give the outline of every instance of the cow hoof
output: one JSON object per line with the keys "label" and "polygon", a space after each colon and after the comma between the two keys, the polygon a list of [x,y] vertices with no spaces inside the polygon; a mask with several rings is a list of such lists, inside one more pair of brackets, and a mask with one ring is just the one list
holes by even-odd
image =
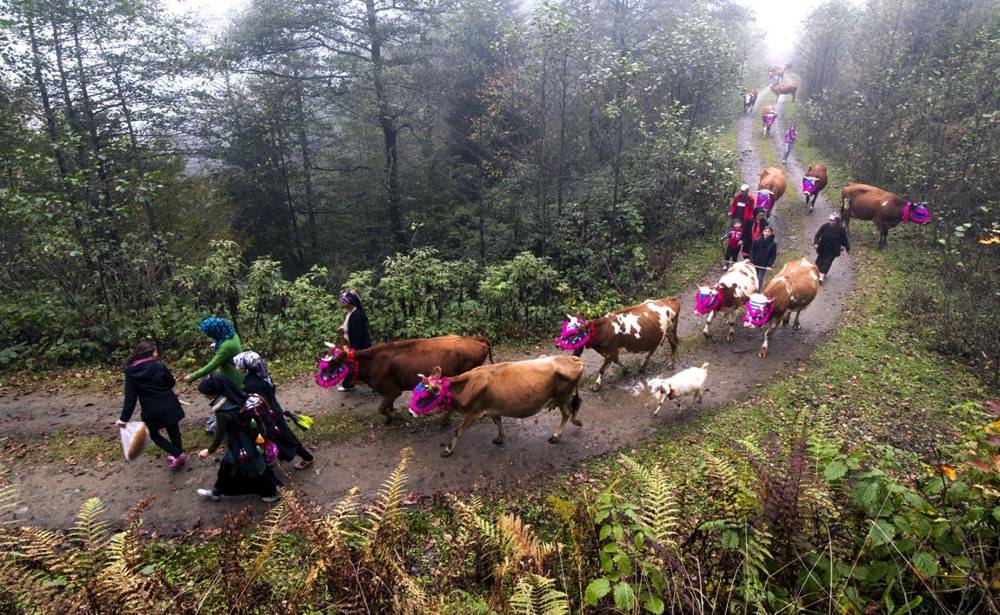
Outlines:
{"label": "cow hoof", "polygon": [[706,331],[702,331],[704,337],[707,338],[711,338],[712,336],[712,334],[710,332]]}
{"label": "cow hoof", "polygon": [[575,417],[574,416],[571,420],[572,424],[579,427],[582,427],[583,425],[582,421]]}
{"label": "cow hoof", "polygon": [[601,387],[601,383],[597,382],[596,382],[591,386],[591,390],[597,392],[595,391],[599,391]]}
{"label": "cow hoof", "polygon": [[759,351],[757,356],[762,359],[766,357],[767,356],[767,352],[763,350],[761,351]]}
{"label": "cow hoof", "polygon": [[548,441],[550,444],[554,444],[558,442],[559,442],[559,437],[553,435],[549,437]]}
{"label": "cow hoof", "polygon": [[800,330],[801,326],[797,321],[793,326],[793,330],[797,331]]}
{"label": "cow hoof", "polygon": [[505,439],[497,437],[492,440],[492,444],[499,446],[503,445]]}
{"label": "cow hoof", "polygon": [[451,448],[446,446],[439,454],[443,457],[449,457],[452,455],[453,451]]}

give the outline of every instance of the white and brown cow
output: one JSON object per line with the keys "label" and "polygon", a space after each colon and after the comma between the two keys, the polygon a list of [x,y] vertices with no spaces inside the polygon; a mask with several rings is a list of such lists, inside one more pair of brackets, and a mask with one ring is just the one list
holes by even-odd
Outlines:
{"label": "white and brown cow", "polygon": [[816,296],[819,288],[819,272],[817,266],[807,258],[803,258],[787,263],[775,277],[767,284],[762,293],[752,295],[747,303],[747,313],[744,320],[745,326],[762,327],[764,336],[764,340],[758,356],[762,358],[767,355],[769,338],[780,322],[787,326],[792,312],[795,312],[794,330],[798,330],[800,326],[799,318],[802,310],[809,306]]}
{"label": "white and brown cow", "polygon": [[757,278],[754,266],[748,259],[732,264],[721,277],[715,286],[700,286],[698,292],[698,302],[705,301],[711,308],[707,314],[705,324],[702,331],[705,337],[711,337],[709,329],[716,313],[725,316],[728,327],[727,341],[732,341],[734,337],[736,315],[744,306],[749,297],[757,291]]}
{"label": "white and brown cow", "polygon": [[502,425],[502,417],[527,418],[546,408],[560,408],[562,422],[549,439],[550,444],[558,441],[568,419],[575,425],[583,426],[577,416],[580,407],[579,384],[585,367],[581,358],[567,355],[560,355],[515,362],[506,362],[481,366],[451,378],[442,378],[440,368],[436,368],[431,377],[421,376],[421,388],[431,397],[440,395],[444,390],[449,399],[450,410],[462,416],[462,420],[449,444],[441,452],[442,456],[450,456],[462,434],[473,422],[490,415],[497,427],[498,435],[492,442],[498,446],[503,444],[505,438]]}
{"label": "white and brown cow", "polygon": [[648,353],[639,370],[644,371],[652,356],[664,342],[669,343],[671,351],[670,368],[674,365],[678,343],[677,330],[680,305],[676,296],[654,300],[647,300],[640,304],[609,313],[599,318],[589,321],[580,316],[570,316],[566,327],[572,330],[589,331],[589,342],[573,351],[578,357],[585,348],[591,348],[605,358],[593,387],[596,392],[601,386],[604,373],[612,361],[628,372],[619,359],[619,352]]}

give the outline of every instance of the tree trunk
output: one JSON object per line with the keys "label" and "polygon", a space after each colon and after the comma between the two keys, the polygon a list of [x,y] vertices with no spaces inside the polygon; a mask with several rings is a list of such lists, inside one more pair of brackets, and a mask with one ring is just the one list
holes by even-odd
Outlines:
{"label": "tree trunk", "polygon": [[311,159],[308,144],[302,87],[301,81],[295,80],[295,90],[299,145],[302,160],[305,206],[309,224],[309,241],[313,260],[318,254],[318,240],[315,205],[311,177]]}

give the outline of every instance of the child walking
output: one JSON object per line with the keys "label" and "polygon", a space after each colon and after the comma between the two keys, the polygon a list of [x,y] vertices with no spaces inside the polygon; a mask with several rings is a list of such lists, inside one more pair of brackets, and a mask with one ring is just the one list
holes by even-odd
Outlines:
{"label": "child walking", "polygon": [[[156,445],[168,453],[167,460],[169,469],[177,469],[185,463],[188,456],[183,449],[179,423],[185,414],[174,391],[175,379],[169,370],[158,358],[158,348],[152,341],[141,341],[128,358],[124,367],[125,383],[123,408],[117,426],[123,429],[133,414],[137,401],[141,407],[141,418],[146,425],[152,440]],[[165,429],[167,438],[159,432]]]}

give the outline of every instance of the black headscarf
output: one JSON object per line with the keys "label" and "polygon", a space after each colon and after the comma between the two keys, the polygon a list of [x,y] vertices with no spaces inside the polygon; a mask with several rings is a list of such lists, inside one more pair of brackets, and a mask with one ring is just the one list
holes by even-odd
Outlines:
{"label": "black headscarf", "polygon": [[199,392],[205,395],[210,395],[216,398],[224,396],[227,400],[236,405],[242,407],[248,396],[239,390],[235,384],[223,376],[215,374],[211,374],[202,380],[198,387]]}
{"label": "black headscarf", "polygon": [[347,333],[351,347],[357,350],[361,350],[371,347],[372,343],[369,331],[369,322],[358,293],[350,290],[345,290],[340,297],[340,302],[351,305],[355,307],[348,320],[348,329]]}

